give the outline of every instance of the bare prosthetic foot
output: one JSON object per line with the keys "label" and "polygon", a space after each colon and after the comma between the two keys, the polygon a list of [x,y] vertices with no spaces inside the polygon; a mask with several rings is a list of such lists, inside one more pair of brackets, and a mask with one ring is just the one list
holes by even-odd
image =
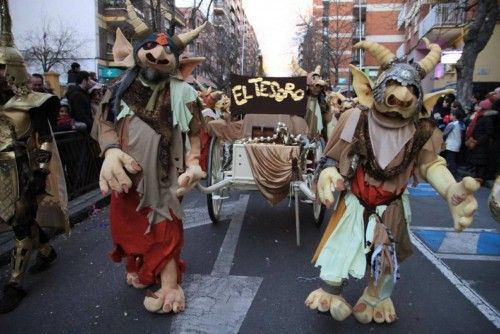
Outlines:
{"label": "bare prosthetic foot", "polygon": [[161,272],[161,288],[154,293],[148,291],[144,301],[144,306],[148,311],[158,313],[168,313],[172,312],[177,313],[183,311],[185,308],[185,298],[183,290],[177,283],[177,269],[175,261],[172,258]]}
{"label": "bare prosthetic foot", "polygon": [[380,323],[386,322],[387,323],[391,323],[397,320],[397,317],[394,306],[391,299],[390,298],[386,298],[377,304],[374,309],[374,315],[373,317],[375,322]]}
{"label": "bare prosthetic foot", "polygon": [[313,310],[317,310],[321,312],[325,312],[329,311],[333,318],[338,321],[342,321],[346,319],[352,312],[352,307],[346,302],[344,298],[338,295],[330,294],[320,288],[310,293],[305,302],[306,306]]}
{"label": "bare prosthetic foot", "polygon": [[147,287],[147,285],[142,284],[139,282],[139,278],[137,273],[128,273],[127,271],[126,280],[128,285],[132,286],[137,289],[143,289]]}

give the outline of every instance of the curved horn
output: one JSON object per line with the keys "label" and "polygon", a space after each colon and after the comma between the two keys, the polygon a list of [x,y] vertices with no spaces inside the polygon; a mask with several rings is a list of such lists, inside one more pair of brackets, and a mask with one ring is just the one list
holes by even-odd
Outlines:
{"label": "curved horn", "polygon": [[321,65],[317,65],[313,73],[320,75],[321,71]]}
{"label": "curved horn", "polygon": [[381,65],[385,65],[395,58],[395,55],[388,49],[384,46],[372,41],[361,41],[355,44],[353,48],[360,48],[364,49],[370,53]]}
{"label": "curved horn", "polygon": [[206,88],[195,78],[194,80],[197,85],[200,89],[200,90],[203,94],[207,94],[208,92]]}
{"label": "curved horn", "polygon": [[141,37],[150,34],[151,32],[150,28],[138,17],[132,4],[130,0],[126,0],[126,5],[128,16],[127,22],[131,24],[133,26],[134,30],[138,37]]}
{"label": "curved horn", "polygon": [[296,57],[292,57],[291,63],[291,67],[295,74],[299,75],[300,76],[307,76],[308,73],[302,68],[300,66],[297,62],[295,58]]}
{"label": "curved horn", "polygon": [[438,44],[432,43],[430,43],[428,39],[424,37],[423,40],[425,42],[426,46],[430,51],[423,59],[418,62],[418,65],[424,70],[426,74],[433,70],[436,65],[439,61],[441,56],[441,48]]}
{"label": "curved horn", "polygon": [[180,49],[184,49],[192,40],[194,40],[205,27],[207,23],[207,21],[206,20],[203,24],[192,30],[184,33],[182,33],[176,36],[177,37],[177,41],[182,45],[179,45]]}

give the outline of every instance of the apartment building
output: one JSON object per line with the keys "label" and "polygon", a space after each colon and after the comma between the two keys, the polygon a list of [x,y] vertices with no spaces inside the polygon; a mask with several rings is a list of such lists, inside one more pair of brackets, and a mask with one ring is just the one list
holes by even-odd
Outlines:
{"label": "apartment building", "polygon": [[[422,82],[425,92],[456,86],[456,61],[460,58],[468,25],[474,17],[474,2],[466,0],[457,1],[437,0],[417,0],[413,1],[393,0],[313,0],[313,11],[312,20],[316,26],[316,35],[314,43],[318,64],[324,59],[324,49],[343,54],[336,73],[330,71],[330,80],[338,90],[347,90],[351,82],[347,66],[351,63],[360,67],[372,78],[377,76],[379,65],[371,55],[365,53],[361,50],[355,50],[351,48],[358,40],[370,40],[381,44],[389,49],[397,56],[412,62],[421,60],[428,52],[422,39],[426,37],[433,43],[439,44],[443,50],[443,56],[433,74],[429,74]],[[485,49],[478,56],[474,71],[474,84],[476,89],[488,91],[500,84],[500,58],[496,56],[500,43],[500,26],[497,18],[497,26]],[[349,35],[352,42],[349,48],[344,41]],[[330,57],[329,62],[330,66],[335,65]],[[350,33],[348,25],[347,21],[351,22]],[[339,31],[338,26],[346,28]],[[305,58],[304,50],[300,50]],[[340,49],[335,45],[342,45]],[[310,52],[307,57],[312,57]]]}
{"label": "apartment building", "polygon": [[[470,23],[474,16],[474,7],[470,1],[441,1],[416,1],[408,2],[403,5],[397,20],[397,26],[400,32],[404,34],[404,41],[398,48],[396,53],[398,57],[406,56],[409,61],[418,61],[427,54],[422,38],[426,37],[432,42],[440,45],[443,50],[441,61],[436,68],[433,74],[428,75],[423,82],[424,89],[428,91],[446,88],[454,88],[456,84],[456,74],[455,65],[461,55],[464,43],[464,36]],[[479,91],[487,91],[491,90],[500,84],[500,59],[497,55],[500,44],[500,23],[497,17],[497,23],[494,31],[486,47],[478,56],[475,66],[473,80],[475,89]]]}

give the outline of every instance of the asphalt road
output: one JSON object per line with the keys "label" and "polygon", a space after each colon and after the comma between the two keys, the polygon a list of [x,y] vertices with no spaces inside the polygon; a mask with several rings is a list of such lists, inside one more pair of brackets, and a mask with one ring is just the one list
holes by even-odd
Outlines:
{"label": "asphalt road", "polygon": [[[223,206],[223,220],[215,225],[211,224],[206,210],[205,197],[193,191],[184,200],[186,210],[184,259],[188,265],[184,285],[187,298],[187,310],[181,315],[158,315],[148,313],[142,306],[144,291],[132,289],[125,284],[124,266],[110,261],[106,255],[111,245],[106,209],[77,225],[69,238],[60,235],[54,242],[60,257],[50,270],[35,276],[28,275],[25,284],[29,294],[17,310],[0,316],[0,333],[362,333],[498,333],[498,310],[500,306],[500,277],[498,226],[489,216],[485,204],[488,189],[481,189],[478,195],[480,205],[472,231],[465,239],[474,242],[474,248],[446,229],[453,225],[444,201],[423,189],[421,194],[417,191],[412,195],[413,229],[416,236],[415,254],[401,265],[401,276],[393,297],[399,320],[391,325],[361,325],[352,316],[343,322],[336,322],[331,317],[308,310],[304,305],[304,300],[310,291],[318,287],[318,270],[309,263],[326,222],[317,230],[310,221],[313,212],[307,204],[301,205],[301,247],[296,247],[293,209],[286,200],[272,208],[258,193],[233,193]],[[354,304],[363,290],[364,281],[351,279],[345,291],[345,298]],[[7,278],[7,266],[0,269],[1,282]],[[458,244],[466,245],[465,254],[454,247]]]}

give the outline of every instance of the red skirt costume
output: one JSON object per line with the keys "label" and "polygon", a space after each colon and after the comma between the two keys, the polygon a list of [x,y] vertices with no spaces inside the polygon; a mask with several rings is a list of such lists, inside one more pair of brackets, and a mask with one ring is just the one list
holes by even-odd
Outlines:
{"label": "red skirt costume", "polygon": [[152,224],[150,230],[146,233],[149,226],[147,215],[150,209],[135,210],[139,203],[139,197],[135,189],[130,189],[129,192],[111,196],[110,215],[110,223],[113,241],[115,248],[110,254],[111,259],[116,262],[120,262],[122,258],[126,258],[126,272],[131,273],[137,273],[141,284],[148,285],[156,283],[158,277],[163,269],[170,260],[174,259],[177,269],[177,278],[179,284],[181,280],[185,267],[183,262],[180,258],[180,254],[183,244],[183,231],[182,222],[170,211],[173,221],[165,220],[156,224]]}

